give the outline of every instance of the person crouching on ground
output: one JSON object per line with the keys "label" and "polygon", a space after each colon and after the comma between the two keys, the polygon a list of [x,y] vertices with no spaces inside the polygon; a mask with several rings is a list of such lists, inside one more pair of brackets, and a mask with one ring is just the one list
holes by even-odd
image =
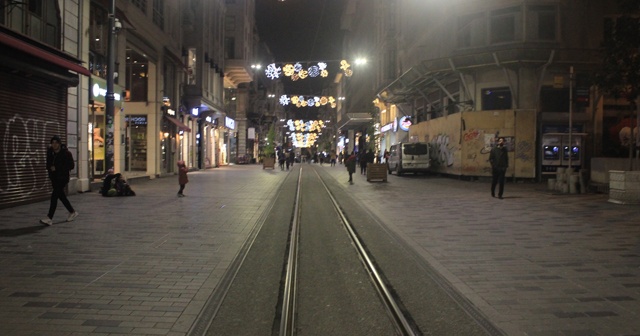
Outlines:
{"label": "person crouching on ground", "polygon": [[178,170],[179,168],[178,174],[179,184],[180,188],[177,194],[178,197],[182,197],[186,196],[183,193],[184,189],[186,185],[189,181],[188,180],[187,174],[188,170],[183,160],[177,162]]}
{"label": "person crouching on ground", "polygon": [[40,223],[49,226],[53,224],[52,220],[56,210],[58,199],[61,201],[69,213],[67,220],[69,222],[74,220],[79,215],[72,206],[65,193],[65,188],[70,180],[70,171],[74,169],[74,160],[72,155],[61,141],[60,137],[56,135],[51,138],[49,147],[46,154],[46,165],[49,178],[51,181],[53,189],[51,195],[50,205],[47,218],[40,220]]}

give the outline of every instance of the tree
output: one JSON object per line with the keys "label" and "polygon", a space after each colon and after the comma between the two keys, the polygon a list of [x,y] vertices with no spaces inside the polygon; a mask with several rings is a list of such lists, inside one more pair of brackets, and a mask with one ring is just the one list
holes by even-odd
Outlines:
{"label": "tree", "polygon": [[267,139],[265,144],[263,148],[263,151],[265,155],[265,157],[273,157],[275,154],[275,139],[276,135],[275,128],[273,124],[271,124],[271,125],[268,132],[267,133]]}
{"label": "tree", "polygon": [[[628,101],[631,111],[638,108],[636,101],[640,95],[640,17],[640,2],[636,0],[618,0],[618,5],[621,15],[605,22],[604,40],[602,44],[603,56],[603,63],[595,78],[595,83],[604,93],[616,98],[623,98]],[[631,170],[631,159],[633,155],[633,141],[631,136],[628,140],[630,164]],[[633,120],[633,111],[629,119]],[[638,125],[640,120],[636,117]]]}

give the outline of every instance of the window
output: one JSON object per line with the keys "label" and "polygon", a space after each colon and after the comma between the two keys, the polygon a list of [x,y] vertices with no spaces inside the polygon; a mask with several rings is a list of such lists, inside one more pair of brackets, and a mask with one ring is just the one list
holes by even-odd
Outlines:
{"label": "window", "polygon": [[457,37],[458,47],[463,48],[481,46],[485,44],[485,17],[483,13],[474,14],[463,16],[458,18],[458,24]]}
{"label": "window", "polygon": [[557,36],[557,11],[555,6],[541,5],[536,6],[528,6],[528,38],[534,40],[555,41]]}
{"label": "window", "polygon": [[142,55],[131,49],[127,49],[126,54],[127,63],[126,66],[126,89],[127,93],[124,101],[138,102],[147,101],[148,64],[148,60]]}
{"label": "window", "polygon": [[404,155],[424,155],[429,154],[428,147],[428,145],[424,143],[412,143],[404,145]]}
{"label": "window", "polygon": [[130,0],[130,1],[134,6],[139,8],[143,13],[146,13],[147,1],[145,0]]}
{"label": "window", "polygon": [[225,50],[224,48],[225,55],[225,59],[234,59],[235,57],[235,39],[232,37],[225,37]]}
{"label": "window", "polygon": [[569,112],[569,89],[567,88],[556,89],[551,87],[542,87],[540,95],[540,112]]}
{"label": "window", "polygon": [[164,0],[154,0],[153,5],[153,18],[152,16],[153,23],[157,25],[162,30],[164,30],[164,7],[165,3]]}
{"label": "window", "polygon": [[482,90],[482,110],[503,110],[512,108],[512,96],[509,88],[488,88]]}
{"label": "window", "polygon": [[503,9],[497,10],[491,12],[491,22],[490,20],[491,28],[491,43],[514,42],[520,37],[520,29],[518,29],[520,21],[521,12],[520,7],[511,7]]}
{"label": "window", "polygon": [[236,17],[232,15],[227,15],[225,18],[225,30],[228,32],[234,32],[236,28]]}
{"label": "window", "polygon": [[189,85],[196,85],[197,65],[197,57],[196,48],[189,48],[188,53],[187,68],[188,66],[187,83]]}
{"label": "window", "polygon": [[108,13],[106,9],[97,5],[97,4],[91,1],[90,13],[89,20],[90,18],[89,29],[89,48],[92,53],[104,56],[107,55],[108,45]]}
{"label": "window", "polygon": [[0,1],[0,24],[6,25],[9,28],[56,48],[60,48],[61,44],[61,19],[58,1],[35,1]]}

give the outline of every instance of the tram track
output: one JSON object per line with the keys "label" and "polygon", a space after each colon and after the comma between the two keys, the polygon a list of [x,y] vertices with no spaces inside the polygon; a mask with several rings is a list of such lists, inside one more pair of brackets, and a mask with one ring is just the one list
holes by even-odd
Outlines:
{"label": "tram track", "polygon": [[[313,170],[317,180],[321,183],[323,190],[330,199],[331,204],[361,261],[362,265],[366,270],[372,285],[375,289],[382,305],[389,318],[391,324],[398,335],[418,335],[409,319],[401,309],[400,305],[387,286],[384,280],[354,228],[326,184],[317,172]],[[288,263],[284,277],[284,291],[279,336],[292,336],[296,334],[295,318],[296,314],[296,283],[298,267],[297,267],[299,248],[299,237],[298,237],[300,221],[298,220],[301,216],[300,212],[302,177],[302,172],[298,180],[295,211],[293,218],[288,255]]]}
{"label": "tram track", "polygon": [[228,273],[221,283],[228,284],[225,288],[216,288],[207,305],[213,317],[203,313],[200,319],[205,321],[206,331],[190,335],[346,335],[415,335],[430,334],[498,335],[482,324],[482,317],[474,316],[474,307],[465,307],[463,300],[455,300],[444,284],[434,281],[434,276],[397,237],[393,237],[376,218],[362,208],[348,193],[348,189],[314,165],[300,165],[288,173],[268,212],[256,226],[260,232],[246,241],[246,247],[236,256]]}

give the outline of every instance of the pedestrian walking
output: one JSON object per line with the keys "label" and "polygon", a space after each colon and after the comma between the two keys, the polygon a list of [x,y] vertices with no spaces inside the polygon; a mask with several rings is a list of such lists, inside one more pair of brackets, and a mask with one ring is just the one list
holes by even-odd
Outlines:
{"label": "pedestrian walking", "polygon": [[65,188],[68,184],[70,180],[70,172],[75,166],[72,154],[62,142],[60,137],[56,135],[50,139],[50,146],[47,151],[46,158],[46,165],[49,178],[52,184],[52,190],[49,210],[46,218],[39,222],[50,227],[53,223],[53,219],[56,209],[58,200],[60,200],[69,213],[67,220],[69,222],[74,220],[79,215],[72,206],[65,193]]}
{"label": "pedestrian walking", "polygon": [[184,193],[183,192],[186,185],[189,181],[188,180],[187,174],[188,170],[186,166],[184,161],[181,160],[177,162],[178,170],[178,176],[179,184],[180,188],[177,194],[178,197],[185,197]]}
{"label": "pedestrian walking", "polygon": [[336,161],[337,157],[335,150],[332,150],[330,156],[330,163],[332,167],[336,165]]}
{"label": "pedestrian walking", "polygon": [[490,153],[489,159],[492,169],[492,176],[491,193],[492,197],[495,197],[495,188],[499,183],[498,198],[503,199],[504,186],[505,180],[506,169],[508,168],[508,154],[507,150],[504,146],[504,137],[499,137],[497,141],[497,145],[493,148]]}
{"label": "pedestrian walking", "polygon": [[353,183],[352,176],[356,169],[356,157],[355,153],[351,152],[353,153],[345,160],[345,165],[349,174],[349,181],[347,182]]}

